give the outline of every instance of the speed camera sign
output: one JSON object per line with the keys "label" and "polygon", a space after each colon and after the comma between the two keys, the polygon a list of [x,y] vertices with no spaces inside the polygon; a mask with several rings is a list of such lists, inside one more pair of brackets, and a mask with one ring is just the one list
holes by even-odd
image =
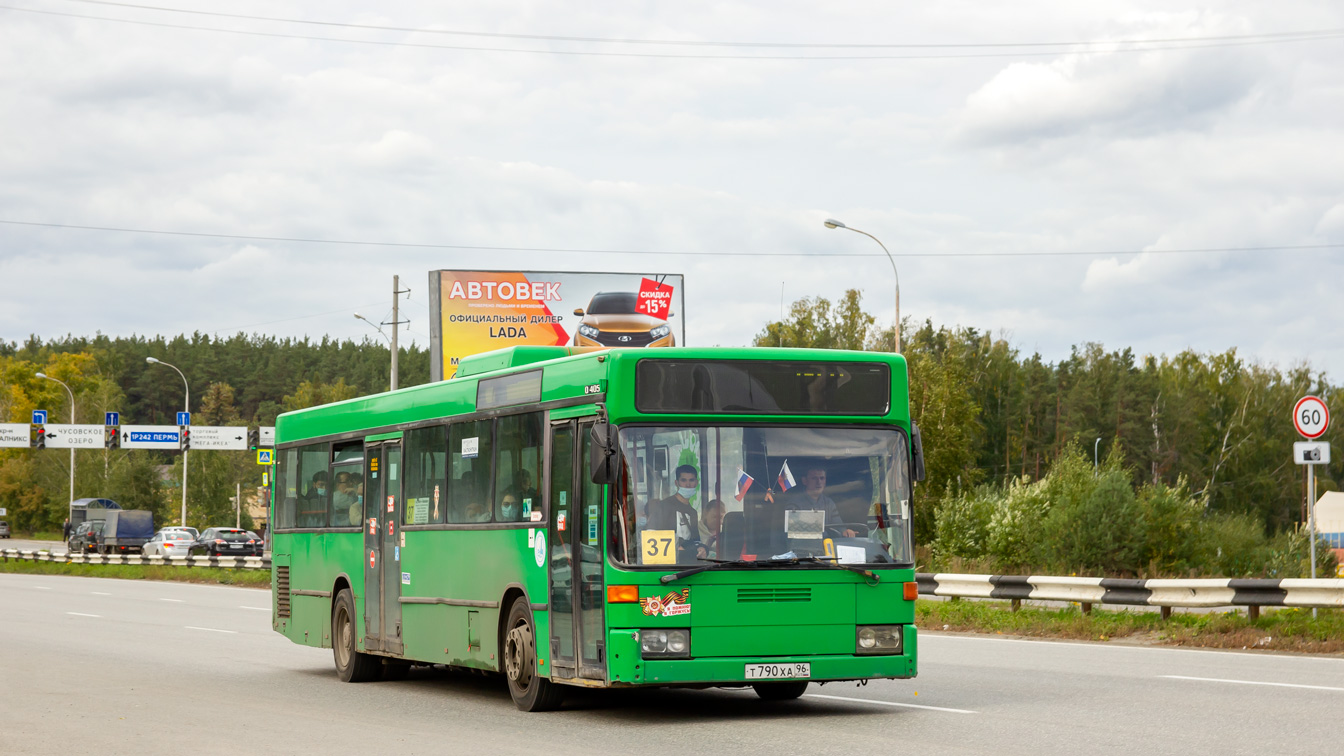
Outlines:
{"label": "speed camera sign", "polygon": [[1307,396],[1300,399],[1296,404],[1293,411],[1293,420],[1295,427],[1299,434],[1308,439],[1318,438],[1324,434],[1329,425],[1330,420],[1328,407],[1320,398],[1313,396]]}

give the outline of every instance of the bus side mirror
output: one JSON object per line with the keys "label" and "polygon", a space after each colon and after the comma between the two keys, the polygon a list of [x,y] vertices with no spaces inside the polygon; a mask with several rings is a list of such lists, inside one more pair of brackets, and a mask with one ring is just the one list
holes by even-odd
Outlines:
{"label": "bus side mirror", "polygon": [[913,481],[923,481],[926,477],[924,452],[922,446],[922,439],[920,430],[916,424],[912,422],[911,426],[912,430],[912,474],[911,476]]}
{"label": "bus side mirror", "polygon": [[592,425],[590,431],[592,443],[589,463],[591,482],[600,485],[610,485],[616,478],[619,461],[619,446],[616,430],[603,419]]}

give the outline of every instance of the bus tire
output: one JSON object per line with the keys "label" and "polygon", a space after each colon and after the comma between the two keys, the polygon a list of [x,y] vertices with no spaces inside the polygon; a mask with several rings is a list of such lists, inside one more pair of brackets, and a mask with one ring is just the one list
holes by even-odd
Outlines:
{"label": "bus tire", "polygon": [[333,605],[332,618],[332,644],[334,660],[339,679],[345,682],[364,682],[378,679],[382,672],[381,660],[377,657],[357,651],[357,638],[354,617],[354,602],[351,592],[346,588],[339,592]]}
{"label": "bus tire", "polygon": [[751,686],[760,698],[767,701],[780,701],[797,699],[807,690],[808,682],[804,681],[793,681],[787,682],[756,683]]}
{"label": "bus tire", "polygon": [[504,630],[503,651],[504,670],[511,696],[518,709],[529,712],[548,711],[559,707],[563,699],[563,692],[560,686],[538,675],[535,630],[529,605],[525,597],[519,596],[510,609]]}

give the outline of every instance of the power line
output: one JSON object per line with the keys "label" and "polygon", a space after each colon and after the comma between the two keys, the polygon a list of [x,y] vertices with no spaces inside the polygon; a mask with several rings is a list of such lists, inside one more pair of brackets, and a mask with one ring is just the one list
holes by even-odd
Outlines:
{"label": "power line", "polygon": [[[1050,57],[1070,52],[1122,53],[1243,46],[1292,42],[1328,40],[1344,38],[1344,30],[1332,30],[1283,38],[1260,38],[1255,40],[1129,47],[1111,50],[980,53],[905,55],[736,55],[680,54],[481,47],[342,38],[240,30],[115,18],[0,5],[0,10],[163,28],[210,32],[246,36],[382,46],[481,52],[520,53],[580,57],[604,57],[717,60],[797,60],[812,61],[835,60],[919,60],[993,58]],[[1093,46],[1113,43],[1085,43]]]}
{"label": "power line", "polygon": [[675,40],[505,33],[364,24],[228,13],[98,0],[66,0],[85,4],[224,18],[357,29],[502,39],[667,46],[818,49],[895,49],[1057,47],[1106,44],[1135,45],[1221,41],[1255,41],[1268,42],[1324,34],[1344,34],[1344,29],[1327,29],[1256,34],[1086,41],[976,43],[795,43],[771,42]]}
{"label": "power line", "polygon": [[[530,252],[588,254],[615,254],[657,256],[822,257],[885,257],[878,253],[842,252],[823,253],[803,252],[683,251],[496,246],[434,243],[420,243],[248,235],[32,222],[0,219],[0,224],[56,229],[220,239],[402,248],[443,249],[477,251]],[[1087,256],[1097,257],[1140,254],[1167,255],[1218,253],[1327,250],[1344,249],[1344,243],[1322,244],[1218,247],[1148,250],[964,252],[894,252],[891,256],[906,258],[964,258]]]}

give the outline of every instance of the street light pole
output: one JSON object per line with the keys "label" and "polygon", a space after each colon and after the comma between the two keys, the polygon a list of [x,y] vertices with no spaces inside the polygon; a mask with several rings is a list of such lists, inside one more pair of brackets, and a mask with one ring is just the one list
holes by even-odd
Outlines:
{"label": "street light pole", "polygon": [[[188,449],[182,449],[183,467],[181,517],[181,524],[184,528],[187,523],[187,490],[188,468]],[[182,371],[175,366],[152,357],[147,357],[146,362],[150,364],[159,364],[167,366],[177,372],[184,382],[184,412],[189,412],[189,385]]]}
{"label": "street light pole", "polygon": [[[404,322],[399,320],[399,295],[403,293],[410,293],[410,288],[403,290],[399,288],[399,275],[393,275],[393,292],[392,321],[376,324],[363,316],[359,312],[354,313],[354,317],[363,321],[375,328],[389,344],[391,356],[390,375],[390,390],[396,390],[399,385],[399,363],[398,326]],[[382,329],[380,325],[391,325],[392,331],[390,339]]]}
{"label": "street light pole", "polygon": [[1102,440],[1099,436],[1094,443],[1094,477],[1099,471],[1099,460],[1098,453],[1099,443],[1101,439]]}
{"label": "street light pole", "polygon": [[842,222],[834,219],[828,219],[823,222],[826,227],[831,229],[840,228],[852,231],[866,236],[877,242],[887,256],[891,265],[895,282],[895,321],[893,330],[894,344],[893,352],[900,353],[900,296],[899,277],[894,259],[889,251],[882,242],[870,233],[848,226]]}
{"label": "street light pole", "polygon": [[[73,512],[75,469],[75,450],[73,446],[70,449],[70,479],[69,483],[70,493],[70,502],[68,508],[68,521],[70,521],[73,528]],[[75,424],[75,418],[76,414],[74,397],[73,392],[67,384],[60,380],[39,372],[36,377],[57,382],[65,388],[70,397],[71,407],[71,425]]]}

